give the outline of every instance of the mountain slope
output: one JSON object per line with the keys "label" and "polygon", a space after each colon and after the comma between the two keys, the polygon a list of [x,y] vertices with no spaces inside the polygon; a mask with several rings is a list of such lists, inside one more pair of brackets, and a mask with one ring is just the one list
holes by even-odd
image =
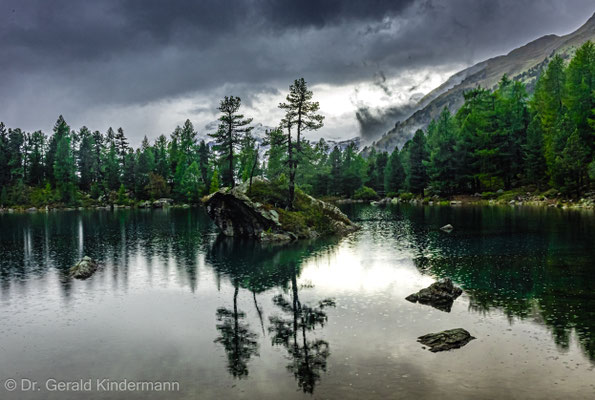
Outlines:
{"label": "mountain slope", "polygon": [[[510,52],[506,55],[495,57],[474,65],[452,76],[443,84],[422,98],[417,106],[418,110],[404,121],[397,121],[394,128],[385,133],[379,140],[371,145],[377,150],[390,152],[396,147],[401,147],[407,140],[411,138],[417,129],[425,129],[431,120],[435,118],[444,107],[448,107],[453,113],[463,105],[463,93],[467,90],[480,86],[486,88],[494,88],[503,75],[507,74],[512,80],[519,80],[525,83],[529,92],[533,90],[537,78],[555,54],[559,54],[565,58],[570,58],[578,47],[588,40],[595,41],[595,13],[584,25],[574,32],[564,36],[550,35],[544,36]],[[370,147],[363,149],[364,155],[368,154]]]}

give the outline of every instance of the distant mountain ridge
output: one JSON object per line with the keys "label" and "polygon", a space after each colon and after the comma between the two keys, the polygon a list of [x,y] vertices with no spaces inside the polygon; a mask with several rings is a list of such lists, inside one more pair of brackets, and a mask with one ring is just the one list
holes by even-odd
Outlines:
{"label": "distant mountain ridge", "polygon": [[573,55],[576,49],[589,40],[595,41],[595,13],[587,22],[574,32],[563,36],[547,35],[537,39],[504,55],[495,57],[476,64],[452,76],[444,83],[423,97],[417,105],[417,110],[408,118],[403,121],[397,121],[394,127],[383,135],[380,139],[363,149],[363,154],[367,155],[372,147],[379,151],[387,151],[392,152],[395,147],[402,147],[413,135],[417,129],[425,129],[432,119],[436,118],[443,108],[448,107],[454,114],[464,103],[463,94],[467,90],[478,87],[493,89],[505,73],[511,80],[519,80],[526,84],[529,92],[533,91],[536,80],[542,71],[553,57],[558,54],[567,59]]}

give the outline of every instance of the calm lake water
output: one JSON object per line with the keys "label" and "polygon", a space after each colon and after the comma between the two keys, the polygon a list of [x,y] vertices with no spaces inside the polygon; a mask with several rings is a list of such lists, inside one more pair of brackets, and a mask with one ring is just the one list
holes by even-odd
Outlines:
{"label": "calm lake water", "polygon": [[[71,211],[0,216],[0,399],[140,398],[209,399],[245,398],[274,399],[330,398],[353,399],[418,398],[582,399],[595,397],[595,214],[551,209],[499,207],[428,207],[394,206],[383,208],[357,205],[343,208],[364,229],[343,239],[272,245],[222,238],[202,209],[168,210]],[[449,313],[403,300],[406,296],[447,275],[466,290]],[[457,327],[465,328],[477,338],[461,349],[433,354],[415,341],[419,335]],[[96,391],[96,380],[179,382],[179,392]],[[72,281],[66,271],[85,254],[98,260],[102,268],[88,281]],[[50,383],[93,379],[92,393],[47,391]],[[7,378],[36,380],[41,390],[8,392],[3,386]],[[450,235],[438,229],[448,222],[456,227]]]}

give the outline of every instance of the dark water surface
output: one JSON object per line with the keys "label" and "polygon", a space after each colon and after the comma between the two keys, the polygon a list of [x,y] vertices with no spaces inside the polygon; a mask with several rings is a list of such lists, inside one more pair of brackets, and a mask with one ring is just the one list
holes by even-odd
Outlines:
{"label": "dark water surface", "polygon": [[[0,216],[0,399],[138,398],[210,399],[245,398],[274,399],[331,398],[352,399],[419,398],[585,399],[595,397],[595,214],[538,208],[476,207],[387,207],[356,206],[343,208],[364,229],[341,240],[322,240],[286,245],[266,245],[221,237],[202,209],[170,210],[73,211]],[[404,297],[447,275],[466,290],[449,313],[405,301]],[[416,342],[417,336],[455,327],[465,328],[477,338],[461,349],[433,354]],[[179,382],[179,391],[169,392],[99,390],[97,379],[115,382]],[[88,281],[72,281],[66,270],[85,254],[98,260],[102,268]],[[92,380],[92,392],[59,391],[53,383]],[[39,390],[22,391],[23,379],[38,382]],[[9,393],[4,386],[7,378],[17,379],[17,390]],[[437,229],[448,222],[456,228],[450,235]]]}

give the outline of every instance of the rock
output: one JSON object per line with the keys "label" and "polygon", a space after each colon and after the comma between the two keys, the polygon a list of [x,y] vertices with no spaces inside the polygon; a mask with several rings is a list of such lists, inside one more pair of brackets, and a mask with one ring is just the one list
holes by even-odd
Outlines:
{"label": "rock", "polygon": [[454,285],[450,278],[446,278],[436,282],[426,288],[420,290],[419,292],[410,295],[405,299],[413,303],[418,302],[421,304],[429,305],[442,311],[450,312],[454,300],[462,294],[462,289]]}
{"label": "rock", "polygon": [[169,198],[161,198],[159,199],[154,201],[153,203],[153,207],[157,208],[161,208],[171,206],[173,203],[173,199]]}
{"label": "rock", "polygon": [[36,207],[33,207],[29,208],[25,211],[32,212],[36,212],[37,210],[37,208]]}
{"label": "rock", "polygon": [[138,202],[138,207],[141,208],[150,208],[152,204],[151,203],[151,202],[147,200],[148,201],[143,201],[139,203]]}
{"label": "rock", "polygon": [[440,228],[442,230],[446,232],[451,232],[454,228],[451,224],[447,224]]}
{"label": "rock", "polygon": [[[310,227],[300,232],[292,232],[284,229],[279,219],[279,213],[269,205],[265,205],[252,201],[246,194],[248,186],[244,184],[231,188],[224,188],[208,196],[204,201],[208,214],[226,236],[250,237],[263,241],[288,241],[300,238],[317,238],[320,234]],[[320,213],[330,218],[330,224],[326,227],[335,234],[341,235],[358,230],[358,226],[354,224],[335,206],[304,194],[305,200],[311,203],[307,206],[318,209]],[[261,177],[257,179],[269,183]]]}
{"label": "rock", "polygon": [[93,275],[97,269],[97,264],[94,260],[87,256],[84,256],[77,264],[70,268],[70,276],[77,279],[86,279]]}
{"label": "rock", "polygon": [[503,194],[504,192],[504,190],[502,189],[500,189],[495,193],[499,194]]}
{"label": "rock", "polygon": [[461,328],[457,328],[434,333],[427,334],[419,337],[417,341],[430,348],[429,351],[434,352],[445,351],[462,347],[463,347],[476,337],[471,336],[469,332]]}

